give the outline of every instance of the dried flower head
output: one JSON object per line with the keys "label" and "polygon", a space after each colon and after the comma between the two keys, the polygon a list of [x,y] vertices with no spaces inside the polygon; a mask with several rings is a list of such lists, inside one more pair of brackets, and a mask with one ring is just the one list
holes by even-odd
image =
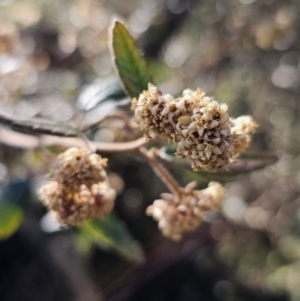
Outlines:
{"label": "dried flower head", "polygon": [[249,133],[254,133],[258,125],[254,122],[251,116],[242,116],[238,118],[233,120],[233,126],[231,130],[233,135],[233,139],[234,151],[235,154],[238,154],[247,149],[251,140]]}
{"label": "dried flower head", "polygon": [[81,184],[88,186],[106,180],[106,172],[104,168],[107,164],[107,160],[96,154],[92,154],[88,149],[84,148],[71,148],[59,155],[58,159],[51,171],[49,176],[52,180],[56,181],[61,184],[65,185],[69,189],[74,190],[78,190]]}
{"label": "dried flower head", "polygon": [[74,191],[59,183],[55,182],[51,182],[48,184],[43,186],[40,191],[40,197],[43,202],[56,217],[59,223],[69,225],[81,225],[87,218],[103,218],[109,213],[110,213],[114,205],[114,200],[116,195],[115,190],[111,188],[108,182],[104,181],[97,184],[93,184],[89,189],[86,185],[81,185],[78,190]]}
{"label": "dried flower head", "polygon": [[170,94],[163,95],[156,87],[149,83],[148,90],[141,93],[138,99],[133,99],[132,104],[132,108],[135,112],[135,120],[145,132],[147,139],[153,139],[161,136],[164,137],[169,137],[173,131],[172,122],[169,118],[170,114],[169,114],[172,109],[172,103],[174,103],[174,99]]}
{"label": "dried flower head", "polygon": [[[230,128],[232,123],[227,113],[227,105],[218,103],[210,97],[206,96],[204,92],[198,89],[196,91],[184,90],[182,97],[177,100],[176,107],[181,112],[176,121],[176,127],[172,138],[177,145],[177,156],[183,158],[187,158],[191,163],[193,169],[198,170],[202,169],[209,170],[215,170],[229,164],[234,152],[232,142],[232,136]],[[182,116],[186,118],[182,122]]]}
{"label": "dried flower head", "polygon": [[238,118],[234,120],[229,117],[227,113],[228,106],[224,104],[220,104],[199,89],[195,91],[189,90],[184,91],[182,97],[175,99],[169,95],[162,95],[155,86],[149,84],[149,89],[141,94],[138,100],[134,99],[132,107],[135,111],[135,116],[137,122],[145,132],[148,139],[154,138],[159,136],[167,138],[175,143],[177,147],[176,155],[181,158],[185,158],[190,161],[194,170],[216,170],[224,167],[233,162],[237,155],[248,147],[250,140],[249,133],[256,129],[256,125],[252,118],[248,116]]}
{"label": "dried flower head", "polygon": [[176,195],[165,193],[161,194],[161,199],[155,200],[153,204],[147,208],[146,213],[154,218],[158,222],[158,226],[164,236],[176,241],[180,239],[184,232],[192,231],[202,223],[203,219],[202,211],[215,210],[221,208],[221,203],[225,195],[225,188],[220,184],[215,182],[211,182],[208,188],[203,190],[193,190],[195,184],[194,182],[187,185],[187,186],[180,195]]}
{"label": "dried flower head", "polygon": [[56,217],[61,224],[76,225],[81,225],[85,219],[92,218],[103,218],[112,210],[116,193],[114,189],[112,189],[107,181],[107,176],[104,168],[107,164],[107,160],[96,154],[92,154],[88,149],[82,148],[71,148],[59,155],[58,159],[50,173],[50,177],[53,181],[41,188],[40,193],[40,197],[42,201]]}

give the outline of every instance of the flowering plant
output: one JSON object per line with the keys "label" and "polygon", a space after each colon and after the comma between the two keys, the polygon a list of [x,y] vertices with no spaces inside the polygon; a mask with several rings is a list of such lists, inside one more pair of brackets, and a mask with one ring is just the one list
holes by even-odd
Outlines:
{"label": "flowering plant", "polygon": [[[154,84],[146,63],[130,34],[122,23],[115,22],[112,33],[112,51],[116,68],[125,92],[127,93],[133,114],[125,110],[115,110],[114,115],[102,116],[101,121],[113,116],[122,120],[125,129],[120,131],[119,142],[98,142],[87,138],[87,133],[99,122],[84,124],[76,128],[69,125],[60,126],[34,119],[24,120],[5,115],[0,116],[1,121],[15,131],[26,132],[18,146],[25,148],[59,145],[63,147],[71,147],[59,155],[49,174],[50,183],[43,185],[39,191],[39,197],[54,215],[60,224],[85,227],[85,221],[91,218],[103,219],[112,211],[117,193],[107,173],[107,159],[102,157],[104,153],[109,154],[133,151],[147,162],[170,191],[161,194],[161,198],[154,201],[146,210],[146,214],[153,217],[163,235],[175,241],[181,239],[184,233],[193,230],[201,224],[205,218],[202,212],[221,209],[226,192],[225,187],[219,182],[211,181],[205,189],[197,190],[195,180],[182,187],[163,163],[166,158],[164,150],[173,148],[172,160],[189,162],[193,171],[206,176],[213,174],[230,174],[231,165],[237,167],[241,173],[252,171],[235,165],[238,158],[249,146],[251,139],[250,133],[254,133],[257,127],[251,116],[242,116],[238,118],[231,118],[227,112],[227,105],[216,101],[201,90],[184,90],[181,96],[177,97],[162,92]],[[264,167],[266,164],[261,164],[253,169]],[[39,136],[27,136],[30,134]]]}
{"label": "flowering plant", "polygon": [[[121,80],[128,95],[132,97],[132,109],[134,113],[133,121],[139,125],[145,137],[140,145],[134,147],[141,156],[149,162],[153,169],[170,190],[171,194],[163,193],[161,198],[148,207],[146,212],[157,221],[163,235],[174,240],[179,240],[184,232],[193,230],[203,222],[203,211],[220,209],[222,201],[225,195],[225,189],[220,183],[210,182],[208,188],[201,190],[195,190],[196,183],[192,182],[184,188],[180,186],[158,160],[158,149],[146,149],[146,144],[152,140],[166,140],[173,143],[176,147],[176,156],[188,160],[195,171],[200,170],[214,171],[228,166],[235,161],[239,154],[249,146],[250,138],[249,133],[254,132],[257,126],[250,116],[245,116],[235,119],[230,118],[227,113],[227,105],[218,103],[199,89],[195,91],[185,90],[181,97],[176,98],[169,94],[164,94],[150,82],[151,78],[145,62],[135,45],[133,40],[122,23],[116,22],[113,32],[113,48],[116,66]],[[115,192],[109,185],[104,168],[106,164],[106,160],[95,154],[91,154],[87,149],[71,149],[60,155],[49,176],[55,181],[41,188],[41,198],[62,224],[79,225],[86,219],[94,217],[101,218],[107,215],[112,209],[115,196]],[[130,120],[130,116],[126,115],[126,119]],[[114,152],[114,145],[110,150]],[[98,147],[97,152],[102,152]],[[131,127],[128,121],[127,127]]]}

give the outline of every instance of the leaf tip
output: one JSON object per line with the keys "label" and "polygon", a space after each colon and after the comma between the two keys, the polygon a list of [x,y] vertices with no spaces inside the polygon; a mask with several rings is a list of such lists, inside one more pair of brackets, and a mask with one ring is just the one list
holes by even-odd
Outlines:
{"label": "leaf tip", "polygon": [[110,23],[109,29],[111,29],[108,31],[112,32],[116,30],[116,29],[121,27],[125,27],[124,23],[126,22],[124,21],[118,16],[117,16],[113,18],[112,19]]}

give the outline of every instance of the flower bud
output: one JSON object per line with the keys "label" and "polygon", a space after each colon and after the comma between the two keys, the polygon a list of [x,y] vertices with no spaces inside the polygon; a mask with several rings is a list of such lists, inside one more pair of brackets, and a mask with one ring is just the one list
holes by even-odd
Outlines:
{"label": "flower bud", "polygon": [[93,218],[104,218],[109,213],[110,213],[114,205],[114,201],[116,194],[114,190],[110,186],[108,182],[104,181],[97,184],[93,184],[90,189],[85,185],[81,185],[77,191],[73,190],[57,182],[51,182],[47,185],[43,186],[40,191],[40,197],[43,202],[55,216],[60,224],[80,226],[86,219]]}
{"label": "flower bud", "polygon": [[58,160],[54,165],[49,175],[51,180],[57,181],[59,183],[64,185],[70,189],[74,190],[79,189],[80,185],[84,184],[89,187],[90,185],[101,182],[106,180],[106,172],[104,168],[107,164],[107,159],[103,159],[100,155],[95,154],[91,154],[89,150],[85,148],[78,148],[80,149],[74,147],[69,149],[63,153],[58,156]]}
{"label": "flower bud", "polygon": [[237,156],[249,146],[250,140],[249,132],[254,132],[257,126],[250,116],[245,116],[235,119],[231,119],[227,113],[227,105],[216,102],[212,97],[206,96],[204,92],[198,89],[196,91],[188,90],[183,91],[182,97],[175,99],[169,95],[162,95],[155,86],[149,84],[149,89],[141,94],[138,99],[133,100],[132,108],[135,110],[135,115],[136,121],[145,132],[146,138],[151,139],[158,137],[163,137],[173,141],[177,148],[176,157],[187,159],[191,163],[193,170],[216,170],[224,167],[233,162]]}
{"label": "flower bud", "polygon": [[174,100],[172,96],[168,94],[164,95],[159,91],[158,91],[156,87],[151,84],[149,84],[148,90],[141,93],[138,99],[133,99],[132,104],[132,108],[135,112],[135,118],[136,122],[140,125],[141,129],[145,131],[145,137],[149,140],[159,137],[169,137],[173,130],[172,121],[170,117],[172,116],[172,111]]}
{"label": "flower bud", "polygon": [[53,181],[48,184],[41,187],[40,192],[40,198],[42,201],[56,217],[61,224],[72,225],[81,225],[86,219],[93,218],[103,218],[113,209],[116,194],[115,190],[111,188],[107,180],[106,172],[104,168],[107,164],[107,160],[96,154],[92,154],[88,149],[82,148],[70,148],[59,156],[50,173],[50,177]]}
{"label": "flower bud", "polygon": [[225,188],[220,184],[216,182],[210,182],[208,188],[201,190],[193,190],[194,183],[188,184],[186,188],[182,191],[181,195],[172,195],[163,193],[160,200],[155,200],[153,204],[146,209],[146,214],[153,217],[158,222],[158,226],[164,236],[176,241],[182,238],[183,233],[191,231],[198,227],[203,221],[203,217],[202,212],[204,211],[220,209],[222,201],[225,195]]}

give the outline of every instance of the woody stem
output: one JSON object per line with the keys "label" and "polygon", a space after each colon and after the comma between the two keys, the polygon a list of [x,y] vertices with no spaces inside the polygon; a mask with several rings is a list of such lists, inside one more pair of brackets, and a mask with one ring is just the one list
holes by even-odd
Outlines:
{"label": "woody stem", "polygon": [[[86,141],[80,137],[65,137],[46,135],[38,135],[40,136],[29,135],[12,131],[4,127],[0,126],[0,143],[11,146],[26,149],[34,149],[45,146],[57,145],[67,147],[86,147]],[[114,142],[110,143],[93,141],[88,141],[89,145],[93,151],[103,153],[113,153],[128,152],[137,149],[143,145],[147,143],[146,139],[142,137],[133,141],[127,142]]]}
{"label": "woody stem", "polygon": [[161,163],[157,161],[156,156],[154,151],[148,151],[145,147],[141,147],[137,149],[137,153],[147,161],[151,166],[153,170],[162,181],[167,187],[172,194],[179,196],[181,193],[181,187],[179,184],[170,173]]}

